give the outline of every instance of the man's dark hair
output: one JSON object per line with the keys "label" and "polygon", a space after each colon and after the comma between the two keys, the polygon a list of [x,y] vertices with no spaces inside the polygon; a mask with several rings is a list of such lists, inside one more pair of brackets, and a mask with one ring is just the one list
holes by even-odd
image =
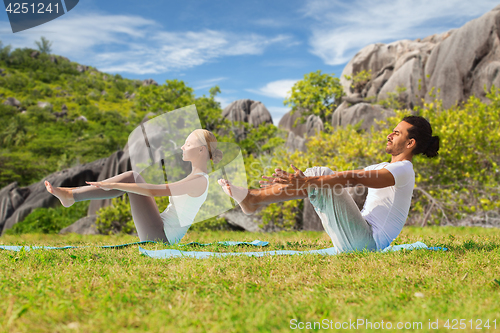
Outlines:
{"label": "man's dark hair", "polygon": [[408,116],[402,119],[413,126],[408,129],[408,137],[409,139],[413,138],[416,142],[416,146],[413,151],[413,155],[422,154],[428,157],[434,157],[438,155],[439,145],[439,141],[440,141],[438,136],[432,136],[432,129],[430,124],[425,118],[418,116]]}

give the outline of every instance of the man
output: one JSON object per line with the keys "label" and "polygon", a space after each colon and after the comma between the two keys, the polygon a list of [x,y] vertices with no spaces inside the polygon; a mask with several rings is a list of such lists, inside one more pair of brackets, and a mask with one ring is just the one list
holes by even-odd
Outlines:
{"label": "man", "polygon": [[[309,198],[321,220],[325,230],[331,238],[334,245],[338,252],[360,251],[365,249],[371,251],[383,249],[389,245],[400,233],[408,216],[415,179],[412,162],[413,155],[422,154],[429,157],[436,157],[439,147],[439,137],[432,135],[432,127],[426,119],[416,116],[408,116],[403,119],[387,137],[386,152],[391,155],[391,161],[369,166],[361,170],[335,172],[325,167],[317,167],[309,168],[303,173],[292,165],[295,173],[290,173],[277,169],[273,177],[263,177],[268,181],[261,181],[263,188],[254,190],[248,190],[231,185],[226,179],[218,181],[225,192],[237,200],[245,213],[251,214],[261,206],[276,202],[297,199]],[[368,194],[361,213],[354,201],[343,187],[359,185],[368,187]]]}

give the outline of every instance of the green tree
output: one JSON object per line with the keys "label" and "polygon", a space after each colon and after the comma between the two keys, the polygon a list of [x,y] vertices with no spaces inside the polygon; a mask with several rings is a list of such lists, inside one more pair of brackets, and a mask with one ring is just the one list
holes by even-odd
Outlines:
{"label": "green tree", "polygon": [[52,50],[51,51],[52,42],[49,41],[49,40],[42,36],[40,41],[35,41],[35,43],[38,47],[38,48],[41,53],[50,54]]}
{"label": "green tree", "polygon": [[10,55],[11,49],[12,49],[10,45],[4,46],[2,42],[0,40],[0,61],[5,61]]}
{"label": "green tree", "polygon": [[217,85],[209,89],[210,96],[214,98],[218,93],[221,93],[220,87]]}
{"label": "green tree", "polygon": [[304,121],[311,114],[319,116],[325,124],[330,123],[330,117],[335,109],[339,104],[344,93],[339,79],[333,76],[335,74],[322,74],[320,70],[305,74],[303,80],[299,81],[292,87],[290,97],[285,99],[284,104],[291,107],[295,112],[299,106],[303,111],[302,121]]}

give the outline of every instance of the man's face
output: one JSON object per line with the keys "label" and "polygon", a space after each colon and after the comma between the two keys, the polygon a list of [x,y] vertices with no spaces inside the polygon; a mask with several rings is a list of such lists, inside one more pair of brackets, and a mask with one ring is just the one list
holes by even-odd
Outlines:
{"label": "man's face", "polygon": [[412,125],[406,122],[402,121],[395,127],[392,133],[387,136],[388,141],[385,149],[387,153],[396,156],[402,154],[407,148],[410,139],[408,137],[408,129],[412,127]]}

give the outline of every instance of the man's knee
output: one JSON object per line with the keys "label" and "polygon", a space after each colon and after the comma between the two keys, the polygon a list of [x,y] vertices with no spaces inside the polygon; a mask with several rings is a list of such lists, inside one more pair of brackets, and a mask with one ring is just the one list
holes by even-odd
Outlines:
{"label": "man's knee", "polygon": [[314,166],[315,167],[308,168],[304,171],[304,175],[308,177],[330,175],[334,173],[330,168],[326,167]]}

